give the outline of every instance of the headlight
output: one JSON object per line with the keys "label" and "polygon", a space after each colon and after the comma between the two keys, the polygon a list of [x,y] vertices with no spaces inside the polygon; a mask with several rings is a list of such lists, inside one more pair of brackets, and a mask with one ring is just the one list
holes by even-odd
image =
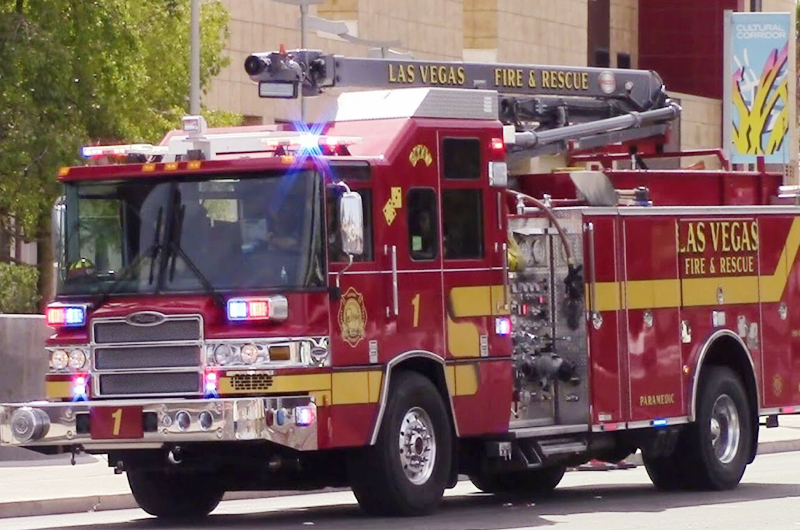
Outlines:
{"label": "headlight", "polygon": [[254,364],[258,359],[258,350],[256,346],[252,344],[248,344],[241,348],[240,356],[242,361],[247,364]]}
{"label": "headlight", "polygon": [[218,365],[226,365],[231,361],[233,356],[233,352],[229,345],[221,344],[214,349],[214,359]]}
{"label": "headlight", "polygon": [[82,369],[86,364],[87,359],[86,355],[83,350],[78,349],[74,349],[69,354],[69,367],[76,370]]}
{"label": "headlight", "polygon": [[66,368],[69,362],[69,357],[68,353],[64,350],[56,350],[52,352],[50,361],[51,367],[55,370],[62,370]]}

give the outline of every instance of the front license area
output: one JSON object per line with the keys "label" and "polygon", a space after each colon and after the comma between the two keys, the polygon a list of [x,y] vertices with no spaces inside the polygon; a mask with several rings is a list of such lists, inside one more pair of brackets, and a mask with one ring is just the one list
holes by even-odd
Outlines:
{"label": "front license area", "polygon": [[143,408],[139,406],[126,406],[122,407],[95,407],[90,410],[91,438],[95,440],[120,439],[139,439],[143,437]]}

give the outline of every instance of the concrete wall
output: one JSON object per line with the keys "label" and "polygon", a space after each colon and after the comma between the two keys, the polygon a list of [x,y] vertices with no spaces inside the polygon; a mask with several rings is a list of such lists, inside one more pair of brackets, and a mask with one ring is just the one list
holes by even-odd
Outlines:
{"label": "concrete wall", "polygon": [[0,315],[0,402],[17,402],[44,398],[44,379],[48,366],[47,358],[44,349],[45,340],[51,333],[45,323],[44,316],[34,315]]}

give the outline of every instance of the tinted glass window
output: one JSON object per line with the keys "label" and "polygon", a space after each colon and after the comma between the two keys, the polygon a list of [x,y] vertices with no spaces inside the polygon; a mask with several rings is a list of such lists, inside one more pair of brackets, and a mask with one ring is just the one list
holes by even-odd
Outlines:
{"label": "tinted glass window", "polygon": [[461,180],[477,180],[480,176],[480,143],[478,139],[448,138],[443,141],[444,176],[446,179]]}
{"label": "tinted glass window", "polygon": [[437,258],[437,229],[436,198],[434,190],[427,188],[417,188],[409,190],[407,198],[408,212],[409,246],[411,258],[415,260],[431,260]]}
{"label": "tinted glass window", "polygon": [[482,210],[481,191],[476,189],[450,189],[442,191],[444,235],[444,258],[449,259],[469,259],[482,258],[484,254],[483,243]]}

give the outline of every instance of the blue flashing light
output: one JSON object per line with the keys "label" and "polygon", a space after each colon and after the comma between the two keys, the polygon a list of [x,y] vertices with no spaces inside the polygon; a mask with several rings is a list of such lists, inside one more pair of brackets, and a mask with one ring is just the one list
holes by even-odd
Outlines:
{"label": "blue flashing light", "polygon": [[243,300],[229,300],[227,309],[228,315],[229,320],[246,320],[248,317],[248,306],[247,301]]}
{"label": "blue flashing light", "polygon": [[665,418],[660,418],[652,420],[652,426],[655,427],[664,427],[668,425],[668,420]]}
{"label": "blue flashing light", "polygon": [[72,394],[72,401],[88,401],[87,384],[87,378],[84,376],[78,376],[73,379]]}

